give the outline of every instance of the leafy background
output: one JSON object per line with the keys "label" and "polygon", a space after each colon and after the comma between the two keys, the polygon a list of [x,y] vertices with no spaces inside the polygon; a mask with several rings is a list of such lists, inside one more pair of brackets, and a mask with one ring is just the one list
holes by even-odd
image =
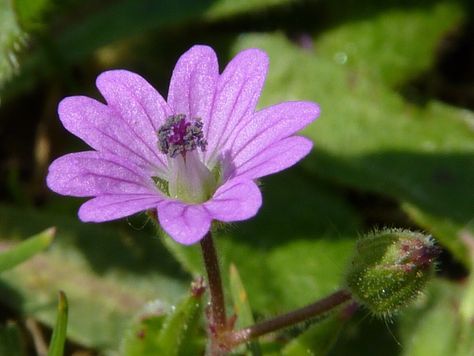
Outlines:
{"label": "leafy background", "polygon": [[[27,262],[0,275],[0,340],[6,340],[4,354],[34,354],[49,337],[56,317],[57,291],[64,290],[69,298],[69,316],[67,354],[96,355],[153,354],[137,342],[152,343],[172,335],[173,340],[193,340],[184,344],[159,344],[181,354],[199,354],[203,344],[198,306],[187,297],[191,279],[203,273],[198,247],[181,247],[166,237],[158,237],[145,214],[119,222],[97,225],[80,223],[76,216],[80,200],[55,196],[46,189],[44,179],[49,161],[62,154],[86,148],[60,126],[56,111],[57,102],[66,95],[81,94],[98,97],[93,81],[100,72],[113,68],[126,68],[140,73],[165,95],[174,61],[195,42],[214,46],[223,65],[242,48],[257,47],[267,50],[271,61],[270,71],[259,106],[263,107],[280,101],[298,99],[316,101],[322,106],[322,117],[303,132],[316,143],[312,154],[296,167],[261,181],[265,204],[256,219],[226,227],[216,237],[227,287],[245,288],[252,313],[240,316],[240,321],[263,318],[306,304],[339,288],[356,239],[368,231],[385,226],[411,228],[432,234],[443,249],[436,277],[424,295],[407,310],[389,320],[377,320],[361,309],[348,318],[333,317],[315,325],[305,325],[263,340],[256,346],[263,354],[314,355],[469,355],[474,353],[474,284],[469,274],[473,264],[474,249],[468,247],[474,236],[474,29],[472,1],[338,0],[213,0],[192,1],[113,0],[107,1],[0,0],[0,246],[2,250],[48,227],[57,226],[57,237],[50,248]],[[140,330],[148,330],[150,337],[136,338]],[[251,348],[236,353],[258,352]]]}

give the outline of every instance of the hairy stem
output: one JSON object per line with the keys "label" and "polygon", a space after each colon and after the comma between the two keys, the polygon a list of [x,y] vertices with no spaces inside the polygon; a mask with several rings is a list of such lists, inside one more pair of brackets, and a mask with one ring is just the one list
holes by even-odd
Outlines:
{"label": "hairy stem", "polygon": [[302,308],[290,312],[237,331],[229,333],[226,339],[226,343],[235,346],[241,343],[247,342],[251,339],[295,324],[314,317],[319,316],[348,301],[351,299],[351,294],[345,290],[340,290],[325,298]]}
{"label": "hairy stem", "polygon": [[208,277],[208,282],[210,293],[210,314],[211,328],[215,328],[215,333],[218,334],[226,328],[226,316],[224,299],[219,264],[217,257],[216,251],[211,233],[210,231],[200,242],[202,250],[204,262]]}

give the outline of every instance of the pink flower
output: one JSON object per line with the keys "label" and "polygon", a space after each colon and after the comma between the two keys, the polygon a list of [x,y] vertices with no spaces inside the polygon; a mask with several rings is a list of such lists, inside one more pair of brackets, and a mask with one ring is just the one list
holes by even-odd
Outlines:
{"label": "pink flower", "polygon": [[60,118],[65,128],[91,146],[94,150],[68,154],[57,159],[50,165],[47,180],[48,187],[59,194],[80,197],[94,197],[80,206],[79,217],[84,222],[101,222],[122,218],[147,209],[156,209],[159,222],[164,230],[179,243],[192,244],[200,240],[209,230],[212,220],[227,222],[249,219],[256,214],[262,203],[261,193],[254,180],[282,170],[294,164],[308,154],[312,147],[311,140],[293,134],[314,120],[319,114],[319,106],[310,102],[285,102],[255,112],[267,71],[268,59],[265,53],[257,49],[250,49],[240,52],[219,75],[216,55],[209,46],[194,46],[180,58],[173,72],[167,101],[141,76],[125,70],[113,70],[102,73],[95,83],[108,104],[83,96],[67,97],[60,102],[58,110]]}

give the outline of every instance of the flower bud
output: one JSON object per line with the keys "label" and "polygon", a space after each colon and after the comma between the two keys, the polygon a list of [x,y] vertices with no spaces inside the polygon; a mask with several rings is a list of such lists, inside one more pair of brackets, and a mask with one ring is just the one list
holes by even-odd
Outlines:
{"label": "flower bud", "polygon": [[432,238],[423,234],[406,230],[389,229],[381,231],[377,231],[359,240],[356,246],[356,251],[346,277],[347,286],[355,299],[376,315],[385,317],[397,311],[411,301],[419,294],[434,271],[434,262],[440,251],[435,245]]}

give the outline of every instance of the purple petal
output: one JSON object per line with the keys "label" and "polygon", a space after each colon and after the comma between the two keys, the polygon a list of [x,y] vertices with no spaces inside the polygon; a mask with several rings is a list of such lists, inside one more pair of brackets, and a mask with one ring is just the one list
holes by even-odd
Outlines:
{"label": "purple petal", "polygon": [[276,142],[247,161],[240,166],[235,168],[233,176],[241,178],[256,179],[282,170],[295,164],[310,152],[313,144],[309,139],[298,136],[292,136]]}
{"label": "purple petal", "polygon": [[238,127],[233,135],[233,142],[229,144],[230,153],[233,159],[234,166],[238,167],[274,143],[292,135],[299,130],[305,127],[319,116],[319,108],[316,104],[309,102],[285,102],[262,110],[256,113],[250,120],[243,124],[241,129]]}
{"label": "purple petal", "polygon": [[248,219],[254,216],[259,209],[262,203],[262,198],[260,190],[254,182],[250,180],[239,180],[235,179],[227,182],[217,190],[211,200],[205,203],[204,205],[214,219],[226,222],[238,221]]}
{"label": "purple petal", "polygon": [[147,81],[137,74],[124,70],[111,70],[103,73],[97,78],[96,85],[106,100],[109,106],[117,113],[117,117],[121,119],[136,141],[148,148],[147,155],[154,156],[164,164],[165,158],[157,148],[157,133],[159,128],[167,117],[171,115],[171,111],[162,97]]}
{"label": "purple petal", "polygon": [[123,157],[127,157],[132,161],[143,167],[147,167],[151,169],[157,168],[164,172],[164,167],[155,154],[150,153],[149,148],[137,139],[127,124],[117,113],[107,106],[93,99],[83,96],[74,96],[63,99],[59,104],[58,111],[61,121],[66,129],[83,140],[95,150],[104,152],[113,153]]}
{"label": "purple petal", "polygon": [[253,114],[264,83],[268,67],[268,57],[263,51],[256,49],[249,49],[239,53],[228,65],[220,77],[217,86],[217,90],[211,117],[206,133],[206,137],[208,141],[208,149],[206,155],[207,162],[212,162],[220,151],[220,147],[224,146],[226,141],[240,121],[247,116]]}
{"label": "purple petal", "polygon": [[128,195],[106,195],[93,198],[82,205],[79,210],[79,218],[85,222],[101,222],[113,220],[129,216],[141,211],[147,210],[156,207],[162,199],[159,196],[150,194],[146,195],[134,194]]}
{"label": "purple petal", "polygon": [[191,205],[178,201],[167,200],[160,203],[158,207],[158,217],[161,227],[176,241],[182,244],[189,245],[201,240],[209,230],[211,225],[211,217],[203,205]]}
{"label": "purple petal", "polygon": [[217,58],[213,49],[207,46],[194,46],[180,57],[173,71],[168,94],[168,103],[174,112],[174,114],[184,114],[190,118],[201,118],[203,122],[207,122],[209,117],[217,80],[219,75]]}
{"label": "purple petal", "polygon": [[154,192],[153,183],[143,170],[127,160],[111,154],[91,151],[68,154],[57,159],[50,165],[47,180],[48,187],[59,194],[82,197],[92,196],[104,194],[149,194]]}

